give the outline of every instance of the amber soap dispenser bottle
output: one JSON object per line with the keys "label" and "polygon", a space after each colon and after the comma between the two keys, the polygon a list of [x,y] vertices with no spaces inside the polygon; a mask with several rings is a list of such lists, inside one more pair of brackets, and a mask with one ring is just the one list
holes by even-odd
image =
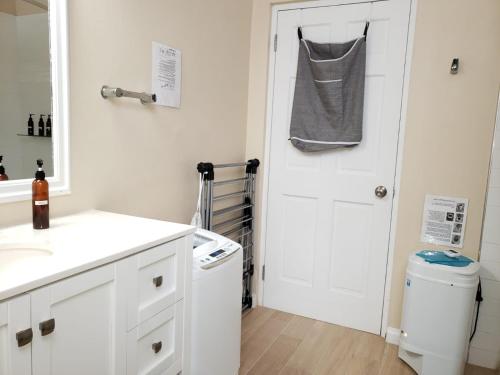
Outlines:
{"label": "amber soap dispenser bottle", "polygon": [[37,163],[38,167],[35,178],[32,184],[32,200],[33,222],[33,229],[45,229],[49,228],[49,185],[45,178],[45,173],[43,169],[43,160],[38,158]]}
{"label": "amber soap dispenser bottle", "polygon": [[2,163],[3,159],[3,157],[4,156],[0,155],[0,181],[5,181],[9,180],[9,179],[5,171],[5,168]]}

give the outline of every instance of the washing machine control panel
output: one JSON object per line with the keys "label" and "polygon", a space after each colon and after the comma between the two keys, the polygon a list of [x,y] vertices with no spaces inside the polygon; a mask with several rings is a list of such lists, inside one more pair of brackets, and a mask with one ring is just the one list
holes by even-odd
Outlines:
{"label": "washing machine control panel", "polygon": [[199,260],[201,268],[206,269],[212,268],[230,258],[240,247],[237,243],[228,243],[215,250],[210,253],[200,257]]}

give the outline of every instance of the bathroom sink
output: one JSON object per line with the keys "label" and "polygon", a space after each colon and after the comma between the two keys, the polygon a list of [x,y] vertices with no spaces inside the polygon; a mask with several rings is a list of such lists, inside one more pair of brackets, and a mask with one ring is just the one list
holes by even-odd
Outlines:
{"label": "bathroom sink", "polygon": [[10,266],[14,264],[23,262],[31,260],[40,260],[41,257],[48,257],[53,254],[48,246],[43,246],[38,244],[20,243],[12,243],[10,244],[0,244],[0,269]]}

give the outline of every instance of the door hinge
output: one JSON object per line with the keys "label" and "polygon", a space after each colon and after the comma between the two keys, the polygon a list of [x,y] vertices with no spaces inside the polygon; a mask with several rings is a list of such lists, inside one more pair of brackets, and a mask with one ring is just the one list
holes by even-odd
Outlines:
{"label": "door hinge", "polygon": [[276,33],[274,36],[274,52],[278,51],[277,50],[277,46],[278,36]]}
{"label": "door hinge", "polygon": [[262,281],[265,281],[265,265],[263,265],[262,268]]}

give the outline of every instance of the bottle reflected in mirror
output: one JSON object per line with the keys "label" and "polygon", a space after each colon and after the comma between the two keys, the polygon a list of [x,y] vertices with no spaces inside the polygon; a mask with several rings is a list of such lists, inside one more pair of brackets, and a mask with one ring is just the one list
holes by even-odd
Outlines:
{"label": "bottle reflected in mirror", "polygon": [[52,115],[48,114],[45,128],[45,136],[47,137],[51,137],[52,135],[52,123],[51,116]]}
{"label": "bottle reflected in mirror", "polygon": [[28,134],[29,136],[33,136],[34,134],[34,122],[32,116],[34,115],[31,113],[29,114],[28,125]]}
{"label": "bottle reflected in mirror", "polygon": [[40,114],[40,117],[38,123],[38,136],[45,136],[45,123],[43,119],[43,117],[46,115]]}
{"label": "bottle reflected in mirror", "polygon": [[5,167],[3,165],[3,155],[0,155],[0,182],[9,180],[9,178],[7,174],[6,175]]}

